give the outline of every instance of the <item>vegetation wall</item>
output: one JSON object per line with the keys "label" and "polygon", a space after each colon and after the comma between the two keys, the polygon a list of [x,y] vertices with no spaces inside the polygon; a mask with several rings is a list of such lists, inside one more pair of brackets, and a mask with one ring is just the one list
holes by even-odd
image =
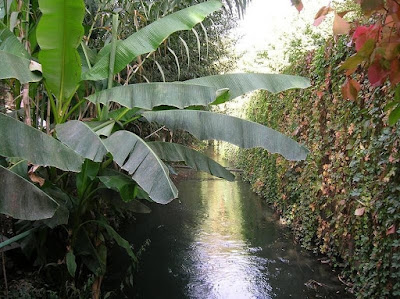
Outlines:
{"label": "vegetation wall", "polygon": [[251,182],[252,188],[274,206],[293,229],[297,240],[305,247],[326,256],[326,262],[343,270],[340,277],[359,297],[383,298],[400,296],[400,266],[399,237],[400,201],[399,142],[400,130],[398,126],[388,126],[385,106],[394,97],[387,85],[377,89],[371,87],[363,72],[356,73],[356,79],[363,84],[356,100],[344,100],[340,90],[345,76],[337,70],[339,65],[349,54],[348,40],[343,38],[336,42],[330,40],[314,51],[304,54],[292,53],[291,64],[285,72],[310,77],[313,87],[302,91],[297,90],[274,95],[264,92],[256,93],[250,102],[247,113],[249,119],[272,127],[306,145],[310,151],[307,161],[295,163],[286,161],[278,155],[271,155],[260,149],[239,151],[239,162],[245,171],[244,177]]}

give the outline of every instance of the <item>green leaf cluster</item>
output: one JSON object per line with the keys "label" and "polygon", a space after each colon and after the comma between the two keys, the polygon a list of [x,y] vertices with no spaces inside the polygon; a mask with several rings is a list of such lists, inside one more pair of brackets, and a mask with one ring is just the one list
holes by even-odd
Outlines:
{"label": "green leaf cluster", "polygon": [[[304,58],[293,62],[285,71],[300,75],[311,74],[312,88],[297,93],[291,92],[285,93],[284,97],[260,92],[252,98],[247,113],[249,119],[269,126],[290,135],[307,146],[311,153],[306,161],[293,163],[259,149],[239,151],[240,167],[245,168],[245,176],[251,183],[254,189],[276,208],[293,229],[296,238],[305,248],[324,254],[328,262],[342,271],[341,276],[358,298],[394,298],[400,294],[399,239],[400,204],[399,199],[399,154],[400,128],[396,126],[390,127],[383,109],[397,98],[386,85],[373,91],[365,80],[357,99],[352,101],[342,99],[340,87],[344,77],[337,71],[342,60],[350,55],[345,38],[340,38],[336,44],[330,39],[315,51],[304,54]],[[354,74],[359,82],[364,74],[358,71]]]}

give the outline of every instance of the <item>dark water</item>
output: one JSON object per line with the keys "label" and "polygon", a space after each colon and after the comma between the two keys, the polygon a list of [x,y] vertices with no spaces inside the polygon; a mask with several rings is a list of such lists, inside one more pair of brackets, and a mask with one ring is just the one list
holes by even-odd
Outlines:
{"label": "dark water", "polygon": [[[281,298],[348,298],[335,273],[326,265],[321,264],[315,256],[303,251],[294,244],[288,229],[280,226],[272,211],[260,198],[250,191],[249,185],[240,181],[229,182],[211,177],[205,174],[198,175],[182,181],[178,185],[180,198],[167,206],[153,205],[151,215],[140,215],[135,226],[127,226],[122,235],[137,247],[148,238],[152,241],[142,254],[139,271],[135,277],[135,288],[123,290],[127,298]],[[113,280],[122,279],[124,268],[121,263]],[[116,264],[121,262],[117,256],[113,261],[114,273]]]}

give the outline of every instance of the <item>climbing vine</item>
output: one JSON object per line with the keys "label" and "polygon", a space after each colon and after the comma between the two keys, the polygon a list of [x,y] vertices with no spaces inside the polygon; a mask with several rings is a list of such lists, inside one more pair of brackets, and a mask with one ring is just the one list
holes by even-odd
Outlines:
{"label": "climbing vine", "polygon": [[311,77],[313,87],[304,91],[273,95],[261,91],[253,97],[247,112],[248,119],[265,124],[293,137],[307,146],[312,151],[306,162],[293,163],[258,149],[239,152],[239,162],[245,170],[245,178],[250,181],[254,189],[276,208],[292,227],[298,242],[307,248],[324,254],[327,262],[343,271],[339,277],[361,298],[368,297],[379,298],[400,296],[400,203],[399,199],[400,189],[399,152],[400,128],[389,126],[385,107],[394,100],[394,92],[388,80],[376,87],[371,85],[366,73],[360,68],[353,71],[352,78],[359,83],[358,95],[353,99],[343,99],[342,88],[346,78],[338,66],[355,52],[348,45],[350,37],[342,36],[336,42],[332,39],[316,50],[303,54],[303,59],[295,59],[285,72]]}

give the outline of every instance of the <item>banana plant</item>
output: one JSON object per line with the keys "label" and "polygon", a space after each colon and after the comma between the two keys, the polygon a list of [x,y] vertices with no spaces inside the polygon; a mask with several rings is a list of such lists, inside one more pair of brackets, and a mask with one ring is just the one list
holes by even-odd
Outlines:
{"label": "banana plant", "polygon": [[[82,23],[85,11],[84,1],[80,0],[38,0],[42,15],[36,30],[37,39],[40,49],[37,61],[22,49],[12,32],[4,27],[0,35],[7,37],[0,40],[0,58],[10,56],[13,61],[22,61],[16,69],[2,67],[9,64],[7,60],[0,60],[0,78],[15,78],[23,83],[40,81],[43,85],[43,96],[47,97],[53,122],[45,124],[52,130],[52,136],[29,126],[10,116],[0,114],[0,157],[0,183],[8,188],[0,188],[0,212],[20,220],[38,221],[40,225],[54,228],[59,225],[66,225],[69,232],[65,262],[67,270],[73,277],[77,276],[77,265],[83,264],[96,275],[99,286],[106,269],[107,249],[105,245],[106,237],[114,239],[136,261],[134,254],[129,244],[117,234],[100,212],[102,204],[149,212],[147,207],[137,199],[166,204],[179,196],[178,191],[171,179],[167,163],[180,161],[195,169],[229,180],[234,180],[233,174],[210,158],[188,147],[174,143],[150,142],[128,130],[120,121],[129,114],[128,121],[155,122],[174,130],[183,129],[201,140],[223,140],[245,148],[260,147],[291,160],[305,160],[308,152],[306,148],[285,135],[262,125],[230,116],[201,110],[191,110],[193,106],[205,108],[223,103],[254,90],[263,89],[275,93],[291,89],[309,87],[309,81],[303,77],[275,74],[230,74],[206,77],[182,82],[151,83],[116,86],[115,75],[122,70],[138,56],[151,52],[158,48],[169,35],[177,31],[190,29],[222,6],[220,1],[212,0],[173,13],[152,23],[122,41],[114,34],[110,44],[104,47],[96,56],[94,65],[82,72],[82,62],[78,50],[83,37]],[[99,118],[91,121],[77,120],[74,113],[83,102],[92,103],[97,109]],[[94,93],[82,98],[80,90],[89,84],[88,80],[96,81],[108,78],[108,89],[101,90],[101,84],[92,84],[99,89]],[[23,171],[16,172],[15,158],[29,165],[31,171],[29,176]],[[105,196],[107,188],[119,193],[122,200]],[[33,70],[31,64],[41,65],[41,74]],[[86,49],[83,54],[89,65],[91,60]],[[113,25],[117,26],[117,16]]]}

